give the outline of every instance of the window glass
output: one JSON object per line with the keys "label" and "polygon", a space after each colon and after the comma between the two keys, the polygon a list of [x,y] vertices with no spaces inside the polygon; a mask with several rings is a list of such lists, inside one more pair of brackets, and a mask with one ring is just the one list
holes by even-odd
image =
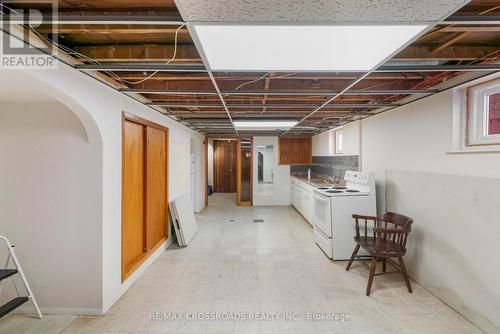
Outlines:
{"label": "window glass", "polygon": [[496,93],[488,96],[487,115],[488,130],[487,135],[496,135],[500,134],[500,93]]}

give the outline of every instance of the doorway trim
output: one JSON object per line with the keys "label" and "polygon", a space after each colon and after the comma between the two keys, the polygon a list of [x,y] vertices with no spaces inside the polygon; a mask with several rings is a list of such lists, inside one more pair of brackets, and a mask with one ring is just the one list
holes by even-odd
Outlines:
{"label": "doorway trim", "polygon": [[250,163],[250,180],[249,184],[250,190],[250,201],[241,201],[241,179],[242,175],[241,170],[242,163],[241,146],[241,137],[238,137],[237,142],[237,206],[253,206],[253,137],[245,137],[251,139],[252,143],[251,152],[252,157]]}

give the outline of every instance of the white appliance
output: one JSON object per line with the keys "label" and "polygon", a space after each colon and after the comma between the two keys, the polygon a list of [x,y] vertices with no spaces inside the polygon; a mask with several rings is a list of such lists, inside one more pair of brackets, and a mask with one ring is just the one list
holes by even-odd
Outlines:
{"label": "white appliance", "polygon": [[[355,243],[353,239],[355,235],[355,224],[352,217],[353,214],[358,214],[376,216],[376,196],[374,175],[372,174],[354,171],[346,171],[344,179],[347,185],[343,187],[319,187],[314,190],[314,209],[313,222],[314,228],[313,233],[315,241],[328,257],[334,260],[349,260],[355,247]],[[361,251],[358,255],[363,255]]]}

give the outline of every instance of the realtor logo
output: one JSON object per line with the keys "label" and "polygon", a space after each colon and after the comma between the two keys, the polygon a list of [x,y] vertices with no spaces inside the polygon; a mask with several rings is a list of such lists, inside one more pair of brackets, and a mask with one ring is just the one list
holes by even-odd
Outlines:
{"label": "realtor logo", "polygon": [[[50,47],[53,44],[57,45],[57,33],[54,29],[58,13],[57,0],[30,0],[26,1],[0,0],[0,27],[2,31],[2,36],[0,40],[0,69],[53,69],[57,67],[57,60],[51,55],[55,55],[55,48]],[[53,31],[45,29],[43,34],[35,30],[43,25],[44,25]]]}

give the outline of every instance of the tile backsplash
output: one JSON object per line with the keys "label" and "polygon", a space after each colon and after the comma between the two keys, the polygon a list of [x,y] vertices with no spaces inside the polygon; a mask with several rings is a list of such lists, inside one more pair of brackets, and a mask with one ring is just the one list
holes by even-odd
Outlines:
{"label": "tile backsplash", "polygon": [[308,168],[311,168],[311,173],[330,177],[343,178],[346,171],[349,170],[359,170],[359,156],[355,155],[349,156],[313,156],[313,163],[310,165],[291,165],[291,173],[307,173]]}

